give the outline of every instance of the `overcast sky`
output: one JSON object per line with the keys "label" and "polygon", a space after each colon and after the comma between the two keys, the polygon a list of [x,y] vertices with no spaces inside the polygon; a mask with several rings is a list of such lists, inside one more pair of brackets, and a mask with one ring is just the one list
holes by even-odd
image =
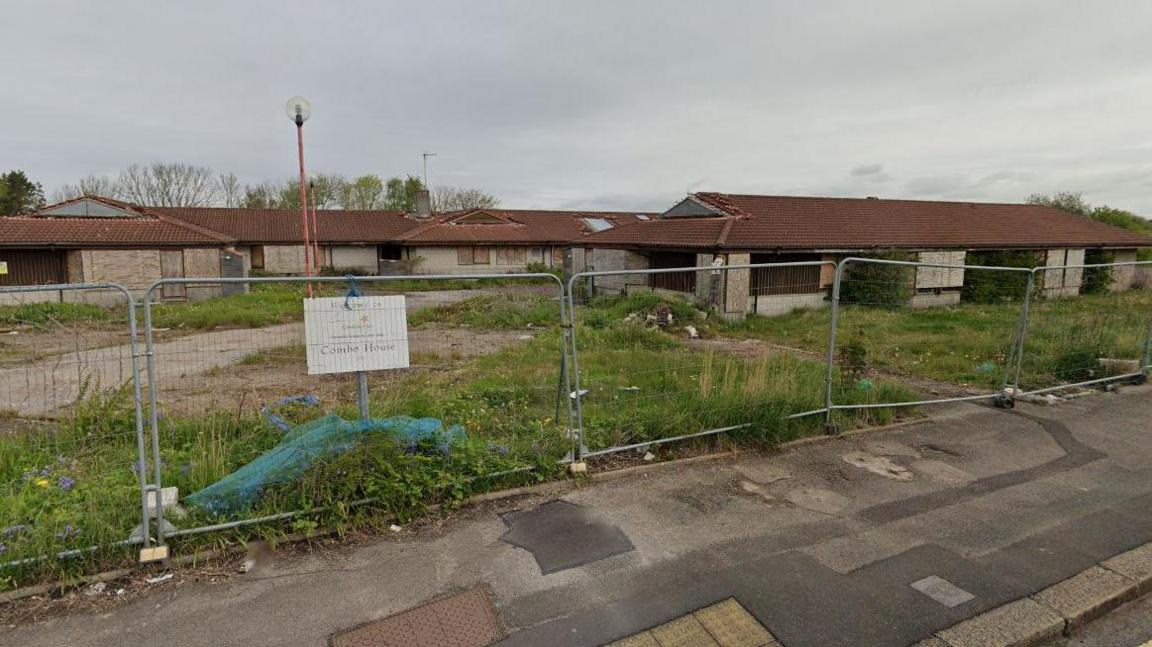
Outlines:
{"label": "overcast sky", "polygon": [[430,163],[430,183],[480,187],[499,196],[507,207],[665,209],[690,190],[783,194],[1021,201],[1032,192],[1082,191],[1089,201],[1152,213],[1152,3],[990,0],[877,2],[855,0],[711,2],[548,1],[498,2],[167,0],[34,1],[6,5],[0,171],[20,167],[51,190],[90,173],[113,173],[133,162],[182,161],[233,171],[246,181],[288,177],[295,169],[295,138],[283,108],[286,98],[299,93],[313,101],[314,115],[305,128],[309,169],[347,175],[420,173],[422,151],[439,153]]}

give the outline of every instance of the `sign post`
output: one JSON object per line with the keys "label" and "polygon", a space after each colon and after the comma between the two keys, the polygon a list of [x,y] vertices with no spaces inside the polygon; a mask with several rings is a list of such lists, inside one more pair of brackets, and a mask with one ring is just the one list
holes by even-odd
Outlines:
{"label": "sign post", "polygon": [[359,411],[361,419],[369,418],[369,405],[367,371],[410,367],[405,297],[401,295],[360,297],[350,295],[345,297],[310,298],[304,300],[305,333],[308,371],[309,375],[349,372],[358,372]]}

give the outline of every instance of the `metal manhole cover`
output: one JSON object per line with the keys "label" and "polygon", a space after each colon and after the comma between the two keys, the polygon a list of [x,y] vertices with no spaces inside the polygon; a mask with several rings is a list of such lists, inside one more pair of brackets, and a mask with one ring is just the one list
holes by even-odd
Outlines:
{"label": "metal manhole cover", "polygon": [[331,647],[483,647],[503,638],[503,631],[488,591],[483,587],[476,587],[468,591],[438,600],[384,619],[367,623],[333,635],[330,641]]}

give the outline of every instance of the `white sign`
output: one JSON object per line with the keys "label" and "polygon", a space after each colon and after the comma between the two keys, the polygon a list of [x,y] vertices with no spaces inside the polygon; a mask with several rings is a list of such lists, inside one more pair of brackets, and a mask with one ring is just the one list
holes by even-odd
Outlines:
{"label": "white sign", "polygon": [[310,375],[319,374],[405,368],[409,367],[409,354],[405,300],[404,295],[387,296],[315,298],[304,300],[305,331],[308,371]]}
{"label": "white sign", "polygon": [[6,261],[0,261],[0,275],[4,275],[8,274],[8,265]]}

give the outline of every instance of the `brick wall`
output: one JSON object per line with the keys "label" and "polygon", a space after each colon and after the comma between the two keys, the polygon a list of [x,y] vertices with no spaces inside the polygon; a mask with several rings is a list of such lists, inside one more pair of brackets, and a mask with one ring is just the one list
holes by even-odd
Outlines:
{"label": "brick wall", "polygon": [[533,246],[511,246],[488,245],[488,263],[460,264],[457,246],[440,246],[410,247],[406,250],[410,258],[420,257],[424,260],[415,268],[416,273],[423,274],[517,273],[525,271],[528,263],[544,263],[552,267],[554,260],[551,247]]}
{"label": "brick wall", "polygon": [[264,245],[265,265],[264,272],[276,275],[303,275],[305,271],[305,245]]}
{"label": "brick wall", "polygon": [[[603,249],[587,249],[586,258],[587,263],[596,271],[649,269],[648,258],[639,253],[627,250]],[[647,275],[632,275],[606,276],[595,277],[595,287],[597,294],[606,292],[619,294],[627,291],[628,286],[640,286],[647,287],[649,282]]]}
{"label": "brick wall", "polygon": [[332,246],[327,249],[331,267],[341,270],[356,270],[358,274],[376,275],[378,270],[378,254],[376,245],[365,245],[361,246]]}

